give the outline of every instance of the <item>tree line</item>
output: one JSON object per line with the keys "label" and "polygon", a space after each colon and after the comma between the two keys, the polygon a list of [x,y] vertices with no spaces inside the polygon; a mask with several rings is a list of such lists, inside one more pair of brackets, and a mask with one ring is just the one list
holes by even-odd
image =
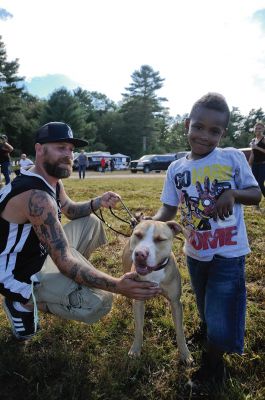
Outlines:
{"label": "tree line", "polygon": [[[85,138],[89,144],[85,150],[90,151],[100,150],[115,153],[119,152],[135,158],[143,154],[175,152],[189,149],[183,123],[188,114],[171,116],[166,105],[167,99],[159,96],[157,92],[163,87],[164,79],[150,65],[143,65],[131,74],[131,82],[122,95],[122,100],[117,104],[102,93],[85,90],[79,87],[72,91],[60,88],[51,93],[48,99],[41,99],[30,94],[25,88],[24,77],[19,76],[19,60],[8,61],[5,45],[0,35],[0,133],[8,135],[9,142],[14,148],[14,157],[18,157],[22,152],[34,156],[34,133],[38,127],[50,121],[61,121],[70,125],[74,132],[75,136]],[[247,116],[242,115],[238,108],[234,107],[231,112],[231,118],[227,135],[222,141],[222,147],[232,146],[237,148],[248,147],[253,136],[252,129],[256,121],[265,118],[262,108],[251,110]]]}

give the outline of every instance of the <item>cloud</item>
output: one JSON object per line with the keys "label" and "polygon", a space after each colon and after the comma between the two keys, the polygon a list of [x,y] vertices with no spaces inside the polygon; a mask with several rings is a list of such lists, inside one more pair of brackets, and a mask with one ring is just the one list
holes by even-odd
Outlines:
{"label": "cloud", "polygon": [[264,92],[265,88],[265,79],[262,77],[258,76],[254,76],[253,79],[253,81],[254,85],[260,89],[262,89]]}
{"label": "cloud", "polygon": [[0,20],[7,20],[9,18],[13,18],[13,15],[6,10],[2,8],[0,8]]}
{"label": "cloud", "polygon": [[253,15],[253,19],[254,21],[258,21],[261,25],[262,28],[265,32],[265,9],[259,9],[261,10],[257,10]]}

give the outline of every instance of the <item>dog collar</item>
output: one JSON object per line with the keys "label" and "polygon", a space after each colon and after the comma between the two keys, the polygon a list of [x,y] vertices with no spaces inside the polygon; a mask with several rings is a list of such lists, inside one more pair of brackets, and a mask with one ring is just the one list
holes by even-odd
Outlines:
{"label": "dog collar", "polygon": [[150,268],[150,272],[155,271],[157,271],[163,269],[168,264],[169,260],[169,258],[167,258],[155,267],[151,268],[149,267],[147,268]]}
{"label": "dog collar", "polygon": [[161,269],[165,268],[169,261],[169,258],[165,258],[161,263],[156,266],[152,267],[149,266],[141,267],[145,270],[139,270],[139,268],[135,267],[136,268],[136,272],[140,275],[146,275],[155,271],[161,270]]}

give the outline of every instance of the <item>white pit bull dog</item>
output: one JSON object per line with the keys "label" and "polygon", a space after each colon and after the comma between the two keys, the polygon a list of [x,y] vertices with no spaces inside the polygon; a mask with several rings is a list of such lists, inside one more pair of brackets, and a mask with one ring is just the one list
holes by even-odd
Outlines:
{"label": "white pit bull dog", "polygon": [[[125,272],[131,271],[136,271],[140,280],[145,280],[157,282],[163,290],[163,294],[170,302],[173,320],[176,332],[176,336],[181,360],[188,364],[192,363],[192,358],[190,353],[186,344],[183,328],[183,314],[182,305],[180,300],[181,294],[181,280],[180,273],[177,267],[174,256],[172,252],[172,245],[173,239],[178,233],[182,232],[182,228],[175,221],[163,222],[151,220],[142,220],[135,228],[123,251],[122,259]],[[143,339],[144,309],[144,301],[134,300],[133,304],[135,323],[135,335],[133,343],[128,354],[131,356],[140,356]]]}

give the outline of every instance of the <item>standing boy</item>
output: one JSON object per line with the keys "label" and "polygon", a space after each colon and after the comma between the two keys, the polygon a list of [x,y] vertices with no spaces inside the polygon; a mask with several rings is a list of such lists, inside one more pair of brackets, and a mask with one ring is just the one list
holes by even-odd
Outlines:
{"label": "standing boy", "polygon": [[163,205],[152,219],[166,221],[174,218],[179,206],[186,239],[184,248],[193,289],[195,293],[198,310],[202,323],[206,329],[207,341],[205,350],[202,354],[201,367],[192,375],[192,381],[199,383],[213,382],[222,383],[225,377],[223,353],[243,353],[246,304],[246,293],[244,272],[245,268],[245,255],[250,252],[244,220],[242,205],[254,205],[259,203],[261,196],[260,190],[243,153],[235,148],[222,149],[217,147],[228,126],[230,115],[229,109],[224,97],[216,93],[208,93],[195,103],[186,122],[186,128],[191,151],[187,156],[172,163],[168,169],[161,198]]}

